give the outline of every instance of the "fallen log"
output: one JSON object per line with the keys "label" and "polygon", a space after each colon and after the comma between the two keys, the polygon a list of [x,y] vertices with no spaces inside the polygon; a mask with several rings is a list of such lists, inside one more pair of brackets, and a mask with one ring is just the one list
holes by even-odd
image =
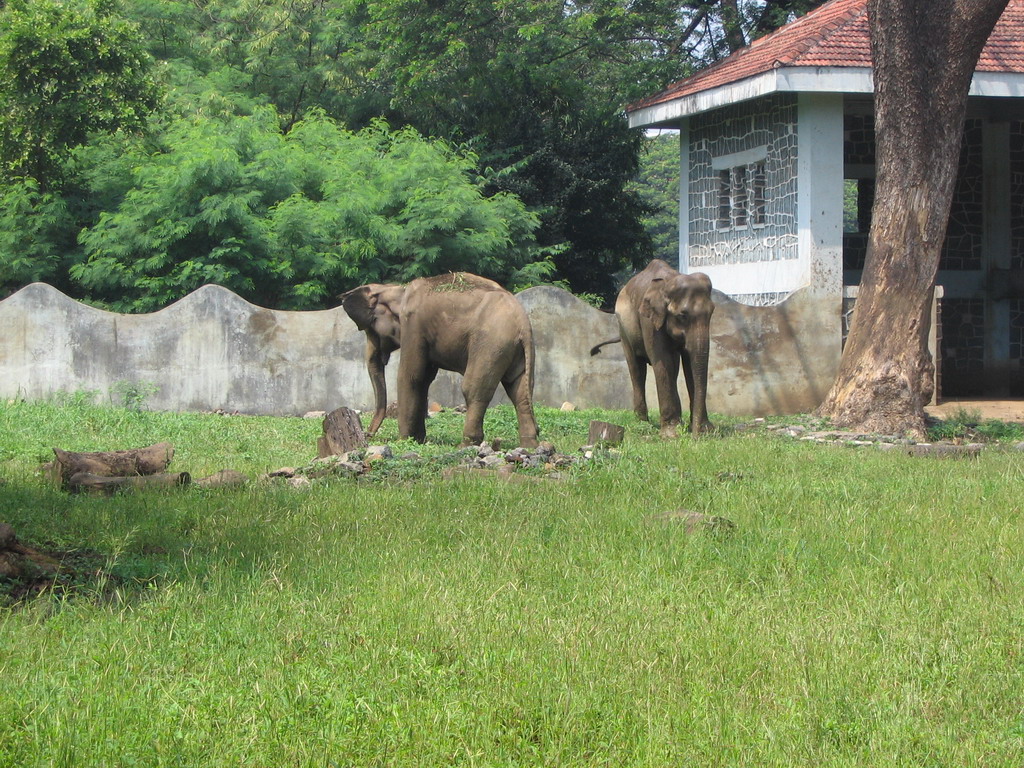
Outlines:
{"label": "fallen log", "polygon": [[174,456],[174,446],[166,441],[146,447],[137,449],[100,452],[72,452],[53,448],[56,459],[51,466],[52,478],[63,488],[67,488],[73,475],[83,473],[101,477],[123,477],[153,475],[164,471]]}
{"label": "fallen log", "polygon": [[83,491],[95,491],[111,495],[119,490],[134,489],[146,487],[166,487],[185,486],[191,483],[191,477],[188,472],[170,473],[162,473],[146,475],[120,476],[115,477],[101,476],[86,472],[77,472],[69,478],[67,489],[74,492]]}

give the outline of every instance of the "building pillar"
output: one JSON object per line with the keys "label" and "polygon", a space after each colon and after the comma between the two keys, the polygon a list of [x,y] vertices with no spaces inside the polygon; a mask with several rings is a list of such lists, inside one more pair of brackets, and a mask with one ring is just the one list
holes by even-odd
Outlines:
{"label": "building pillar", "polygon": [[798,97],[798,134],[797,139],[798,175],[797,206],[799,257],[805,268],[805,283],[816,292],[835,297],[838,306],[841,302],[843,283],[842,241],[844,160],[843,155],[843,95],[835,93],[800,93]]}

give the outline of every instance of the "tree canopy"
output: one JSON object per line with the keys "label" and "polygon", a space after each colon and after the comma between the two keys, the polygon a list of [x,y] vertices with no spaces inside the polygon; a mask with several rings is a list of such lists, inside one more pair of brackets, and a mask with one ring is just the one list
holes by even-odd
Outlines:
{"label": "tree canopy", "polygon": [[374,279],[400,280],[443,269],[469,269],[515,286],[549,280],[611,300],[621,278],[654,255],[655,220],[665,195],[638,179],[645,138],[627,127],[622,109],[822,0],[736,0],[555,2],[551,0],[461,0],[449,3],[384,0],[10,0],[0,13],[0,296],[32,280],[46,280],[77,298],[120,309],[149,310],[209,281],[221,282],[249,299],[283,307],[323,307],[345,288]]}

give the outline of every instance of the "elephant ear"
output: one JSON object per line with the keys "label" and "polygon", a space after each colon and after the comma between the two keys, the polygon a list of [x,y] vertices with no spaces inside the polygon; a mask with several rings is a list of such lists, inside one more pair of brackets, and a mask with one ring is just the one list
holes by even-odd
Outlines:
{"label": "elephant ear", "polygon": [[668,298],[665,293],[665,286],[663,278],[655,278],[644,294],[639,311],[640,315],[650,320],[655,329],[660,331],[665,322],[668,304]]}
{"label": "elephant ear", "polygon": [[379,293],[373,290],[373,285],[362,285],[341,295],[343,309],[354,322],[360,331],[371,329],[375,316],[375,309],[378,303]]}

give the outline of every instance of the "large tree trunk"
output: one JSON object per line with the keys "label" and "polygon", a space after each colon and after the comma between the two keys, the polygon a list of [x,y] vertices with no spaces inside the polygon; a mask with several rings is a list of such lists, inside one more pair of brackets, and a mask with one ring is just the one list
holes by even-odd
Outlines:
{"label": "large tree trunk", "polygon": [[982,49],[1008,0],[868,0],[874,73],[877,171],[876,194],[866,260],[850,332],[835,382],[818,411],[836,424],[879,432],[923,434],[925,405],[933,394],[934,366],[927,348],[931,301],[956,178],[969,86]]}

